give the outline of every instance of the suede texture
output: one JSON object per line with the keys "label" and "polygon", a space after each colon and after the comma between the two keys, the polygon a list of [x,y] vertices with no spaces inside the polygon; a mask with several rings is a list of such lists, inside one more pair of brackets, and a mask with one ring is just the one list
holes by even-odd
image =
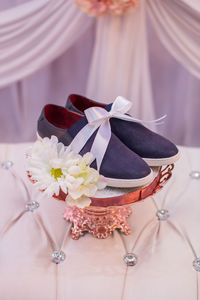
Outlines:
{"label": "suede texture", "polygon": [[[129,148],[140,156],[144,158],[151,158],[155,159],[172,157],[178,153],[176,145],[164,137],[150,130],[141,124],[136,122],[131,122],[115,118],[111,118],[110,121],[112,132]],[[91,104],[91,107],[96,106],[104,107],[108,111],[110,111],[112,104],[107,105],[100,103],[93,101],[85,97],[78,95],[73,94],[73,98],[71,94],[67,100],[66,107],[78,113],[83,114],[85,109]],[[77,103],[81,101],[81,105],[77,106]]]}
{"label": "suede texture", "polygon": [[[127,146],[123,144],[116,135],[112,133],[111,138],[101,165],[100,169],[100,173],[108,178],[123,179],[131,180],[132,179],[137,179],[145,177],[149,175],[151,171],[148,165],[137,154],[130,150]],[[58,140],[67,146],[81,129],[87,124],[87,120],[85,116],[79,115],[79,120],[74,123],[73,125],[68,128],[60,128],[58,127],[60,123],[64,124],[64,121],[61,122],[60,119],[64,116],[73,122],[73,116],[77,120],[78,114],[64,108],[58,110],[56,105],[52,105],[50,109],[46,109],[46,106],[42,111],[38,121],[38,132],[41,138],[47,137],[51,137],[52,134],[58,137]],[[87,143],[83,147],[80,153],[82,155],[90,151],[95,137],[97,132],[97,130],[90,138]],[[96,169],[96,160],[90,166]],[[56,120],[58,120],[58,125],[57,127]],[[52,114],[52,110],[56,111]],[[70,124],[67,121],[66,124]]]}

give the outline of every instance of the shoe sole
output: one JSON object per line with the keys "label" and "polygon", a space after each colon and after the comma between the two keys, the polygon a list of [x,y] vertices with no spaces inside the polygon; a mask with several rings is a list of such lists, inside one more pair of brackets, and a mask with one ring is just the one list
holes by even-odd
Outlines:
{"label": "shoe sole", "polygon": [[169,165],[175,163],[180,157],[180,150],[176,155],[166,158],[150,159],[152,158],[143,158],[143,159],[148,165],[153,167],[153,166],[157,167],[158,166]]}
{"label": "shoe sole", "polygon": [[[131,188],[143,186],[149,184],[153,179],[153,172],[151,169],[151,172],[146,176],[141,178],[133,179],[122,179],[108,178],[104,176],[106,180],[107,184],[107,186],[121,188]],[[37,131],[36,136],[37,134],[37,139],[41,141],[42,139],[38,133]]]}
{"label": "shoe sole", "polygon": [[137,187],[144,186],[150,183],[153,179],[153,171],[151,170],[150,174],[147,175],[147,176],[137,179],[119,179],[109,178],[105,177],[107,184],[107,186],[121,188],[132,188]]}

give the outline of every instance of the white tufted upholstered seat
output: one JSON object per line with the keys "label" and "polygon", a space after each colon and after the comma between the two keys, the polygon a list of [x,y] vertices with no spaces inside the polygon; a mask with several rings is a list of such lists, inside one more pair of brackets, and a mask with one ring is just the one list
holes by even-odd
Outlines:
{"label": "white tufted upholstered seat", "polygon": [[[200,241],[199,237],[200,219],[200,179],[197,172],[193,179],[189,174],[195,170],[200,171],[200,149],[180,147],[182,158],[177,162],[172,178],[160,193],[141,202],[133,204],[133,213],[129,218],[132,231],[131,235],[125,236],[116,231],[112,236],[104,240],[98,240],[88,234],[76,241],[70,238],[70,225],[61,217],[66,204],[45,196],[36,190],[26,177],[25,170],[25,150],[30,144],[0,144],[0,283],[0,300],[103,300],[154,300],[158,299],[167,300],[188,300],[199,299],[199,273],[194,269],[193,264],[194,258],[200,256]],[[122,259],[127,252],[133,252],[138,259],[136,266],[128,267]],[[56,264],[50,260],[53,250],[64,251],[65,259],[60,264]],[[157,213],[159,209],[167,209],[169,217],[164,220],[158,220]],[[37,201],[40,206],[33,211],[27,210],[26,202]],[[13,161],[11,168],[5,169],[4,161]]]}

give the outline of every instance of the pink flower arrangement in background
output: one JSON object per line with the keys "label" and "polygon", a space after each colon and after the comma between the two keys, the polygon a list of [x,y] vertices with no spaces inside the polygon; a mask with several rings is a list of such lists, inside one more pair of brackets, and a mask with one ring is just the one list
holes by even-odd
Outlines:
{"label": "pink flower arrangement in background", "polygon": [[136,6],[138,4],[139,0],[75,0],[75,2],[80,9],[81,9],[88,14],[92,16],[102,16],[109,13],[113,15],[121,15],[123,14],[129,9]]}

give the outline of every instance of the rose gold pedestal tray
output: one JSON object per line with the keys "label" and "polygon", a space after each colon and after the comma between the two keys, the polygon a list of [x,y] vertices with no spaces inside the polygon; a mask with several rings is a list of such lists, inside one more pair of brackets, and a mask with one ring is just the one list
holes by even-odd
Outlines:
{"label": "rose gold pedestal tray", "polygon": [[[64,218],[68,221],[72,223],[72,239],[79,239],[86,232],[92,233],[94,237],[101,238],[105,238],[111,235],[114,230],[118,229],[126,235],[130,234],[130,227],[126,219],[129,217],[132,212],[132,208],[128,205],[135,202],[143,200],[148,197],[152,195],[158,191],[163,188],[164,184],[170,179],[174,166],[175,165],[171,164],[162,169],[160,168],[157,175],[154,179],[151,184],[147,186],[129,193],[117,196],[112,197],[100,198],[91,198],[91,206],[81,209],[75,206],[71,207],[71,206],[66,207],[64,214]],[[66,196],[67,195],[61,192],[56,198],[60,200],[65,201]]]}

